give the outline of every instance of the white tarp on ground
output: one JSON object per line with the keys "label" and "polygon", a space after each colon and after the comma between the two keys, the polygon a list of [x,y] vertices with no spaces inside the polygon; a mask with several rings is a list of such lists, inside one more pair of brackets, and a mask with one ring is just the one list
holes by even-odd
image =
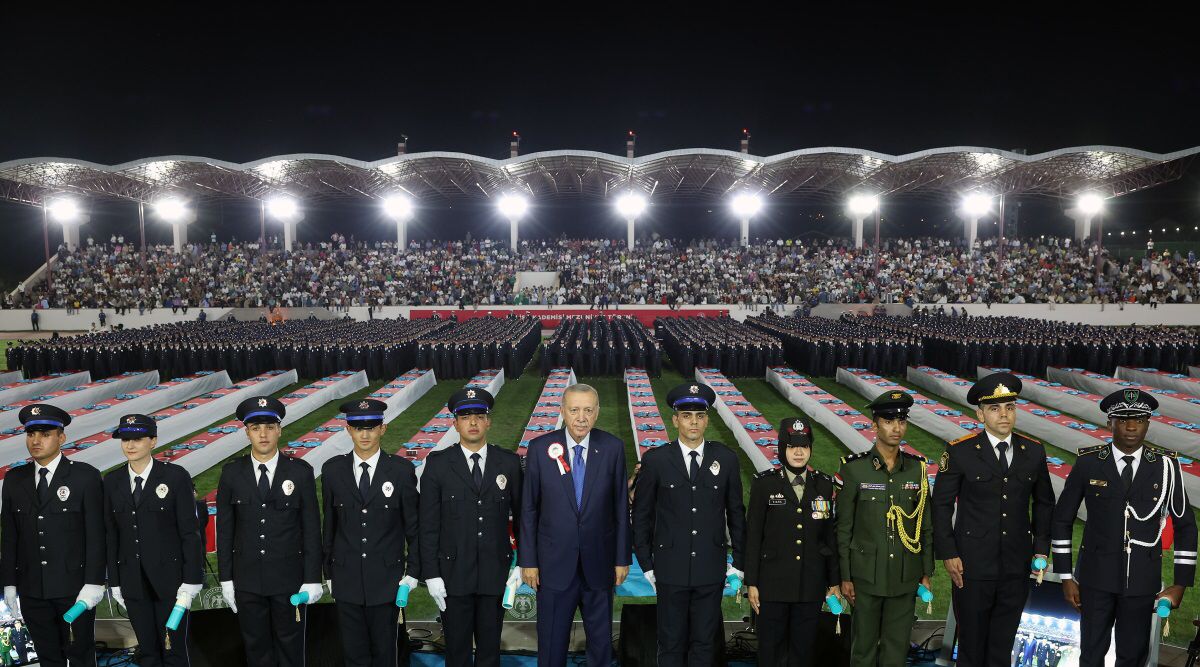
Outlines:
{"label": "white tarp on ground", "polygon": [[[725,402],[725,397],[718,395],[716,407],[717,411],[723,422],[733,435],[739,446],[749,459],[754,467],[756,473],[775,468],[770,460],[766,457],[739,419]],[[710,384],[698,366],[695,370],[695,378],[699,383]],[[736,386],[726,377],[725,380],[736,390]],[[716,391],[727,389],[724,387],[711,387]]]}
{"label": "white tarp on ground", "polygon": [[[327,403],[344,398],[365,388],[368,384],[366,372],[360,371],[352,375],[343,377],[336,382],[286,406],[286,414],[281,426],[285,427],[294,422],[307,416]],[[218,464],[249,445],[249,441],[244,427],[240,427],[236,432],[222,436],[200,449],[191,451],[173,461],[185,469],[194,477]]]}
{"label": "white tarp on ground", "polygon": [[[254,396],[274,394],[296,382],[298,378],[295,370],[291,370],[248,385],[213,400],[203,403],[192,409],[183,411],[157,422],[159,446],[164,446],[212,424],[235,412],[237,405],[246,399]],[[88,463],[102,471],[120,464],[126,461],[118,439],[109,438],[75,455],[72,460]]]}
{"label": "white tarp on ground", "polygon": [[[1144,385],[1172,390],[1178,392],[1200,397],[1200,375],[1187,376],[1180,374],[1161,373],[1154,369],[1144,369],[1118,366],[1115,375],[1118,379],[1132,381]],[[1189,367],[1189,374],[1191,369],[1196,367]]]}
{"label": "white tarp on ground", "polygon": [[[230,387],[232,383],[226,371],[196,377],[191,380],[148,392],[135,398],[119,403],[120,409],[95,410],[73,418],[65,430],[67,442],[83,439],[114,427],[122,414],[151,414],[169,406],[220,389]],[[7,465],[28,457],[24,434],[20,434],[0,440],[0,465]]]}
{"label": "white tarp on ground", "polygon": [[[941,439],[946,442],[950,442],[975,431],[968,430],[916,403],[909,410],[909,422]],[[895,384],[891,387],[874,384],[851,372],[844,368],[838,367],[836,378],[838,383],[847,386],[870,401],[890,389],[907,390],[903,386]]]}
{"label": "white tarp on ground", "polygon": [[5,371],[0,373],[0,386],[23,380],[23,375],[21,371]]}
{"label": "white tarp on ground", "polygon": [[[1017,430],[1026,433],[1035,438],[1074,453],[1085,447],[1105,443],[1102,439],[1093,435],[1086,429],[1073,429],[1063,423],[1029,414],[1021,414],[1017,420]],[[939,396],[943,396],[961,404],[967,404],[966,395],[971,383],[927,367],[908,367],[908,381]]]}
{"label": "white tarp on ground", "polygon": [[[1157,387],[1132,380],[1123,380],[1106,376],[1096,377],[1078,369],[1069,369],[1049,367],[1047,379],[1098,395],[1103,396],[1122,388],[1137,387],[1151,390],[1159,404],[1159,412],[1164,415],[1192,423],[1200,423],[1200,398],[1185,398],[1172,389]],[[1171,392],[1175,394],[1163,393],[1158,392]],[[1132,383],[1126,385],[1120,383]]]}
{"label": "white tarp on ground", "polygon": [[53,377],[34,382],[28,382],[6,389],[0,390],[0,405],[7,405],[26,400],[34,396],[46,394],[91,382],[90,370]]}
{"label": "white tarp on ground", "polygon": [[[1081,390],[1064,387],[1041,386],[1040,382],[1049,382],[1021,374],[1022,384],[1021,396],[1045,406],[1068,413],[1087,420],[1094,426],[1107,428],[1108,418],[1099,408],[1100,395],[1087,393]],[[1176,427],[1161,418],[1154,418],[1150,422],[1146,437],[1148,442],[1183,454],[1190,457],[1200,457],[1200,435],[1192,431]],[[981,376],[994,371],[981,366],[977,369]]]}
{"label": "white tarp on ground", "polygon": [[[130,393],[159,384],[159,375],[157,369],[130,375],[121,375],[110,378],[110,382],[93,382],[78,391],[71,391],[39,402],[55,406],[68,412],[126,393]],[[0,412],[0,430],[16,428],[20,425],[18,408]]]}
{"label": "white tarp on ground", "polygon": [[[416,468],[416,478],[419,482],[422,474],[425,470],[425,458],[429,456],[434,452],[445,449],[451,445],[458,445],[458,432],[453,425],[437,440],[431,450],[427,450],[424,455],[418,461],[414,461]],[[499,371],[484,388],[491,394],[493,398],[499,395],[500,390],[504,389],[504,368],[500,368]],[[343,435],[346,437],[346,448],[342,451],[350,451],[349,447],[350,443],[348,433],[343,431],[334,436]],[[384,420],[389,421],[396,418],[394,416],[390,417],[384,412]],[[462,386],[470,385],[470,380],[467,380]],[[446,409],[444,404],[439,410]],[[323,447],[317,447],[318,452]],[[326,459],[333,456],[332,453]],[[326,441],[327,446],[330,441]],[[344,445],[338,444],[340,447]]]}
{"label": "white tarp on ground", "polygon": [[[801,382],[801,380],[788,379],[771,367],[766,370],[766,379],[781,395],[815,421],[825,427],[844,445],[854,453],[861,453],[873,447],[873,441],[867,439],[857,430],[813,397],[805,394],[803,389],[792,386],[794,382]],[[814,385],[813,389],[820,389]]]}

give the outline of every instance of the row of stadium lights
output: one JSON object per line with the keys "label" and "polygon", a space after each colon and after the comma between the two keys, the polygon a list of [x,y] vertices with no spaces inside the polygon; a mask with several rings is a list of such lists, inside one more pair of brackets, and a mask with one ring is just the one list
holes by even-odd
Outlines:
{"label": "row of stadium lights", "polygon": [[[525,196],[508,192],[497,199],[497,210],[515,225],[529,210],[529,201]],[[410,220],[415,213],[412,199],[402,195],[391,195],[382,200],[383,212],[390,218],[400,223]],[[641,216],[649,205],[647,198],[635,192],[627,192],[616,199],[616,209],[621,216],[631,222]],[[266,211],[274,218],[284,222],[295,221],[300,213],[297,200],[289,196],[279,196],[266,201]],[[748,220],[757,215],[765,205],[761,196],[750,193],[741,193],[731,199],[731,209],[739,219]],[[80,208],[74,199],[61,198],[49,202],[46,208],[50,217],[60,223],[72,223],[80,218]],[[183,200],[173,197],[161,200],[154,204],[154,211],[160,219],[173,224],[189,215]],[[963,212],[973,218],[980,218],[990,213],[994,197],[980,193],[969,193],[962,198]],[[850,197],[846,208],[856,218],[864,218],[879,210],[880,200],[877,195],[857,194]],[[1094,216],[1103,211],[1104,201],[1100,194],[1086,193],[1078,197],[1076,204],[1078,210],[1085,215]]]}

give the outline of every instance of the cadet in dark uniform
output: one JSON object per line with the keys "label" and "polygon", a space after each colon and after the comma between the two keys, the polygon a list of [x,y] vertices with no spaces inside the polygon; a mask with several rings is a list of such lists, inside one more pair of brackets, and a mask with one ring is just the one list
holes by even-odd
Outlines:
{"label": "cadet in dark uniform", "polygon": [[1029,575],[1034,557],[1046,558],[1049,551],[1049,531],[1054,502],[1043,444],[1014,432],[1017,414],[1015,402],[1021,389],[1021,380],[1007,373],[996,373],[979,380],[968,392],[967,402],[977,406],[976,416],[986,429],[951,442],[941,457],[933,498],[934,538],[937,557],[943,561],[954,585],[952,592],[958,627],[958,665],[999,667],[1011,664],[1011,652],[1029,588]]}
{"label": "cadet in dark uniform", "polygon": [[[1108,415],[1114,442],[1081,449],[1054,510],[1051,538],[1055,572],[1061,574],[1064,598],[1081,612],[1081,667],[1103,665],[1115,626],[1117,667],[1145,666],[1148,658],[1152,616],[1157,598],[1169,598],[1172,609],[1180,605],[1186,588],[1193,583],[1197,550],[1197,528],[1182,480],[1182,474],[1176,453],[1144,443],[1150,416],[1159,405],[1154,396],[1136,389],[1121,389],[1104,398],[1099,405]],[[1174,583],[1162,588],[1161,522],[1169,518],[1174,526]],[[1072,572],[1072,528],[1080,503],[1086,503],[1088,517],[1079,549],[1078,567]]]}
{"label": "cadet in dark uniform", "polygon": [[347,421],[355,450],[332,458],[323,465],[324,549],[325,567],[337,608],[346,666],[395,666],[397,659],[397,649],[403,627],[395,601],[399,587],[417,588],[419,568],[418,533],[418,490],[414,466],[407,459],[382,452],[379,445],[387,427],[383,422],[386,404],[373,398],[344,402],[340,407]]}
{"label": "cadet in dark uniform", "polygon": [[[714,640],[721,626],[721,598],[727,576],[742,578],[745,517],[739,460],[735,452],[718,442],[704,440],[709,408],[716,404],[716,393],[706,384],[693,383],[676,386],[666,397],[673,409],[672,422],[679,434],[675,443],[645,453],[635,491],[632,514],[635,554],[657,594],[658,665],[713,665],[715,657]],[[731,546],[733,555],[732,565],[726,561]]]}
{"label": "cadet in dark uniform", "polygon": [[225,600],[238,617],[249,665],[260,667],[298,667],[304,664],[306,607],[292,608],[289,597],[298,592],[307,592],[312,605],[322,596],[320,519],[312,468],[307,462],[280,454],[277,448],[286,407],[274,398],[263,396],[246,399],[237,407],[237,418],[244,423],[251,443],[251,454],[227,463],[222,470],[217,493],[217,537],[219,578]]}
{"label": "cadet in dark uniform", "polygon": [[841,486],[836,502],[838,540],[842,594],[854,606],[850,664],[860,667],[902,667],[906,661],[915,614],[915,602],[918,583],[930,588],[933,571],[933,542],[926,462],[922,457],[902,451],[900,446],[907,428],[908,409],[914,403],[910,395],[901,391],[887,391],[869,405],[876,434],[875,447],[865,452],[844,458],[836,480]]}
{"label": "cadet in dark uniform", "polygon": [[758,664],[768,666],[806,667],[810,666],[818,616],[825,598],[839,592],[840,577],[833,506],[834,488],[832,478],[809,467],[813,436],[806,417],[784,419],[780,426],[778,452],[782,468],[759,473],[752,485],[748,510],[745,558],[745,581],[751,606],[757,614]]}
{"label": "cadet in dark uniform", "polygon": [[[71,416],[59,408],[44,404],[31,404],[20,410],[19,419],[26,431],[26,446],[34,462],[11,469],[0,493],[0,582],[3,586],[5,601],[15,616],[24,617],[42,666],[95,665],[94,627],[95,607],[104,596],[105,568],[105,535],[102,482],[99,472],[89,464],[73,462],[60,453]],[[89,608],[70,625],[61,618],[79,600]]]}
{"label": "cadet in dark uniform", "polygon": [[142,667],[189,664],[187,645],[188,614],[184,615],[177,630],[168,632],[166,624],[177,599],[188,609],[202,587],[204,548],[199,527],[192,477],[181,467],[168,462],[155,461],[152,454],[157,444],[157,423],[151,416],[139,414],[121,416],[114,436],[121,440],[127,463],[107,474],[104,481],[105,515],[107,519],[108,579],[112,595],[127,611],[138,642],[136,663]]}
{"label": "cadet in dark uniform", "polygon": [[467,388],[452,394],[447,405],[454,416],[460,443],[429,455],[421,481],[420,526],[421,572],[431,595],[441,611],[446,643],[446,664],[452,667],[472,665],[471,652],[475,645],[475,665],[497,667],[500,663],[500,644],[504,610],[500,603],[508,578],[515,576],[519,585],[519,572],[512,567],[514,550],[510,536],[510,525],[515,536],[517,523],[511,523],[511,517],[519,517],[522,475],[520,457],[511,451],[486,442],[494,399],[487,390]]}

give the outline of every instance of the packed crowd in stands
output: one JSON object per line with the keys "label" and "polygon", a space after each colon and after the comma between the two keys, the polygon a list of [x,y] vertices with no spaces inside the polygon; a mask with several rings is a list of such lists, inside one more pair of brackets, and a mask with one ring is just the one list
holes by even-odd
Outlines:
{"label": "packed crowd in stands", "polygon": [[[746,249],[727,239],[645,241],[630,253],[623,242],[605,239],[524,240],[516,257],[504,243],[489,240],[414,242],[401,254],[392,243],[364,243],[336,235],[325,243],[301,244],[289,253],[272,246],[261,252],[257,242],[191,244],[178,254],[166,245],[149,248],[144,259],[135,243],[85,244],[72,253],[61,249],[48,296],[42,283],[24,286],[4,297],[4,307],[111,308],[121,311],[218,307],[324,307],[429,305],[447,306],[592,304],[601,308],[632,304],[686,305],[735,304],[750,307],[814,306],[820,303],[1193,303],[1200,299],[1200,272],[1194,255],[1164,251],[1113,262],[1104,254],[1099,275],[1094,247],[1056,238],[1012,242],[1002,255],[992,238],[967,251],[961,241],[935,238],[887,239],[878,258],[871,248],[855,250],[847,239],[804,240],[757,240]],[[559,272],[558,286],[517,286],[518,271]]]}

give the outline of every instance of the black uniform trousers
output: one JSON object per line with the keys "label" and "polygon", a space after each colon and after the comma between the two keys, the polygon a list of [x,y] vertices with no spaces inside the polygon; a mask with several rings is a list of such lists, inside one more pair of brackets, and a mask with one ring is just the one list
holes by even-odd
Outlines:
{"label": "black uniform trousers", "polygon": [[760,609],[755,626],[758,639],[757,664],[763,667],[806,667],[811,666],[818,619],[823,602],[795,602],[760,602]]}
{"label": "black uniform trousers", "polygon": [[89,610],[82,614],[70,625],[61,618],[76,602],[75,597],[44,599],[27,596],[20,596],[20,606],[24,619],[38,655],[39,664],[48,667],[93,667],[97,664],[94,637],[95,610]]}
{"label": "black uniform trousers", "polygon": [[[305,633],[307,605],[292,607],[289,595],[264,596],[236,589],[235,594],[238,611],[237,616],[246,650],[247,664],[251,667],[302,667],[305,663]],[[296,609],[300,609],[300,622],[296,621]]]}
{"label": "black uniform trousers", "polygon": [[469,667],[472,663],[472,645],[476,646],[474,665],[478,667],[498,667],[500,663],[500,646],[504,611],[500,596],[482,595],[446,596],[446,611],[441,614],[445,637],[446,649],[445,659],[447,667]]}
{"label": "black uniform trousers", "polygon": [[1103,665],[1115,626],[1116,654],[1116,667],[1142,667],[1148,659],[1151,623],[1156,595],[1127,596],[1104,591],[1079,584],[1081,609],[1081,644],[1080,667],[1099,667]]}
{"label": "black uniform trousers", "polygon": [[1011,653],[1023,610],[1028,596],[1029,582],[1028,575],[994,580],[981,580],[965,579],[963,588],[951,587],[953,604],[957,621],[959,649],[957,664],[961,667],[1006,667],[1011,664]]}
{"label": "black uniform trousers", "polygon": [[368,606],[336,602],[343,651],[344,663],[347,667],[393,667],[397,666],[398,644],[402,637],[407,642],[407,632],[402,632],[403,626],[399,621],[400,609],[393,603]]}
{"label": "black uniform trousers", "polygon": [[188,627],[190,612],[185,613],[176,631],[170,631],[171,649],[166,649],[165,636],[167,632],[166,625],[175,604],[174,599],[161,600],[154,596],[152,584],[148,581],[143,572],[143,590],[149,594],[146,599],[135,600],[126,598],[125,604],[131,624],[138,642],[136,664],[140,667],[187,667],[191,664],[187,647]]}
{"label": "black uniform trousers", "polygon": [[658,665],[662,667],[676,667],[686,665],[693,667],[711,667],[715,659],[715,638],[721,625],[721,603],[723,584],[689,587],[657,584],[657,613]]}

